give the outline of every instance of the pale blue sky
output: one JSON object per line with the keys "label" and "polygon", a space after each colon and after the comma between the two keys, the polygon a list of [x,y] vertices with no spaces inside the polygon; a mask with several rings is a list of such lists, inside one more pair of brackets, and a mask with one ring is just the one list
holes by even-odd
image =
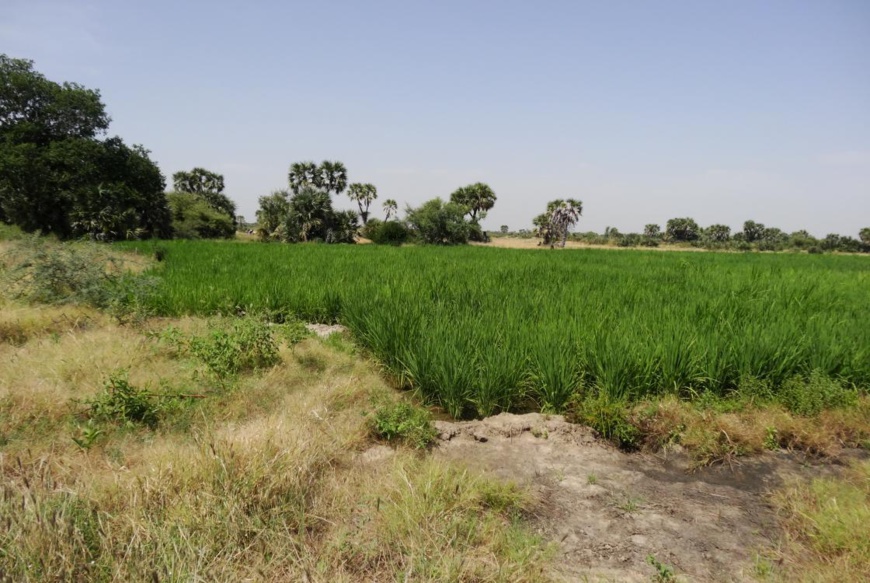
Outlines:
{"label": "pale blue sky", "polygon": [[291,161],[337,159],[347,164],[351,181],[374,182],[383,198],[414,204],[474,181],[488,181],[499,197],[484,226],[528,227],[550,198],[579,197],[586,204],[579,230],[641,231],[645,223],[690,215],[703,226],[722,221],[736,229],[748,218],[791,231],[803,227],[820,236],[830,232],[853,235],[870,223],[870,0],[764,1],[433,1],[257,2],[0,0],[0,52],[36,60],[36,68],[54,80],[69,80],[100,89],[113,121],[109,132],[149,148],[168,179],[174,171],[200,165],[225,174],[228,193],[251,220],[259,197],[284,186]]}

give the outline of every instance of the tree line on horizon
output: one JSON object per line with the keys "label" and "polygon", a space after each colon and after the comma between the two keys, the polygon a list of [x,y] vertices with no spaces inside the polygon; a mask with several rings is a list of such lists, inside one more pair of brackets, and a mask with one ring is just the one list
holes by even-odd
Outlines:
{"label": "tree line on horizon", "polygon": [[[226,195],[224,176],[201,167],[173,174],[172,191],[166,192],[166,179],[143,145],[126,145],[120,137],[106,137],[110,122],[99,92],[75,83],[50,81],[33,68],[33,62],[0,54],[0,223],[16,225],[24,231],[55,235],[62,239],[85,237],[105,241],[142,238],[233,238],[244,220],[236,215],[236,204]],[[489,184],[478,182],[457,188],[446,200],[437,196],[416,207],[406,205],[402,219],[395,198],[383,201],[384,220],[372,216],[371,206],[379,196],[375,184],[349,181],[347,168],[340,160],[320,162],[292,162],[287,173],[288,187],[259,198],[256,231],[262,241],[353,243],[359,235],[378,243],[400,244],[409,241],[431,244],[456,244],[488,240],[490,235],[480,225],[498,198]],[[832,234],[817,240],[804,230],[789,234],[753,221],[744,222],[742,231],[732,234],[728,226],[717,224],[701,229],[692,218],[671,218],[663,231],[658,224],[647,224],[643,233],[623,234],[611,227],[603,233],[570,233],[584,211],[582,201],[569,198],[552,200],[533,220],[534,231],[520,231],[515,235],[539,237],[542,245],[564,246],[568,240],[624,246],[655,246],[666,242],[718,249],[777,250],[792,248],[810,251],[870,251],[870,227],[861,230],[858,239]],[[359,210],[335,210],[332,197],[345,193]],[[504,225],[500,234],[510,233]]]}

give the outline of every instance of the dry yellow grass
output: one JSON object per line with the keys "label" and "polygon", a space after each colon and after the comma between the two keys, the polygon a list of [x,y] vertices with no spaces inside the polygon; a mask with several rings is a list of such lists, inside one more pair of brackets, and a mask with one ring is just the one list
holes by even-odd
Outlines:
{"label": "dry yellow grass", "polygon": [[667,397],[655,402],[636,405],[631,415],[634,421],[641,429],[647,446],[656,449],[675,443],[683,446],[699,465],[728,462],[739,456],[760,453],[766,450],[783,448],[835,459],[844,449],[865,446],[870,438],[870,396],[862,395],[857,398],[857,403],[847,408],[823,411],[817,416],[805,417],[792,414],[779,405],[772,404],[761,407],[745,407],[733,412],[702,408],[673,397]]}
{"label": "dry yellow grass", "polygon": [[785,533],[785,539],[777,558],[783,567],[780,574],[783,581],[800,581],[820,583],[870,580],[870,461],[855,463],[840,477],[818,479],[810,483],[794,483],[776,493],[771,500],[779,513]]}
{"label": "dry yellow grass", "polygon": [[[28,320],[31,333],[21,345],[0,344],[0,397],[0,485],[0,579],[19,581],[365,581],[406,580],[546,581],[546,547],[520,527],[516,519],[527,501],[519,490],[414,452],[387,450],[382,459],[368,462],[359,454],[372,444],[363,410],[371,406],[373,396],[391,396],[375,367],[337,344],[309,339],[294,347],[281,346],[280,364],[260,374],[243,376],[229,388],[215,389],[190,358],[159,341],[157,337],[95,315],[88,326],[55,333],[40,329],[39,321],[50,327],[55,317],[18,307],[3,315],[9,321]],[[129,370],[129,382],[136,387],[170,387],[206,396],[177,403],[154,430],[125,423],[108,424],[86,450],[71,440],[85,425],[81,400],[98,395],[107,376],[119,369]],[[159,330],[171,324],[185,335],[204,329],[203,320],[147,322],[146,329]]]}

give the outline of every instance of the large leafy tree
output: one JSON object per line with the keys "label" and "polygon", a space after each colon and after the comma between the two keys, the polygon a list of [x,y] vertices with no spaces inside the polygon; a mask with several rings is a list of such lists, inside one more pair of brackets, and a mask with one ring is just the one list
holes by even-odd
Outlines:
{"label": "large leafy tree", "polygon": [[416,208],[408,208],[406,212],[407,222],[424,243],[444,245],[462,244],[467,243],[472,231],[472,226],[465,218],[467,208],[454,202],[446,203],[441,198],[435,198]]}
{"label": "large leafy tree", "polygon": [[696,222],[690,218],[676,218],[668,220],[666,227],[666,235],[669,240],[685,242],[697,240],[700,236],[700,229]]}
{"label": "large leafy tree", "polygon": [[235,222],[236,216],[236,205],[224,192],[225,184],[223,175],[215,173],[200,167],[196,167],[189,171],[180,171],[173,174],[173,183],[175,191],[193,194],[201,198],[216,211],[226,214]]}
{"label": "large leafy tree", "polygon": [[762,239],[766,228],[764,224],[749,220],[744,222],[743,229],[743,239],[746,241],[751,243]]}
{"label": "large leafy tree", "polygon": [[484,218],[487,211],[494,207],[496,196],[491,187],[484,183],[479,182],[473,184],[461,187],[451,194],[451,202],[463,206],[468,210],[466,212],[473,223],[478,223],[479,220]]}
{"label": "large leafy tree", "polygon": [[370,205],[377,197],[377,189],[373,184],[367,183],[354,183],[349,185],[348,190],[348,194],[349,198],[357,203],[359,208],[359,215],[364,226],[368,223],[369,209]]}
{"label": "large leafy tree", "polygon": [[102,141],[98,139],[107,129],[110,121],[98,92],[74,83],[57,84],[35,71],[31,61],[0,55],[0,220],[16,224],[27,232],[40,231],[64,237],[87,235],[102,239],[153,236],[167,236],[170,232],[169,213],[164,193],[165,180],[145,149],[138,146],[127,147],[119,137]]}
{"label": "large leafy tree", "polygon": [[729,241],[731,236],[731,231],[729,226],[721,224],[714,224],[707,228],[705,234],[708,241],[721,243]]}

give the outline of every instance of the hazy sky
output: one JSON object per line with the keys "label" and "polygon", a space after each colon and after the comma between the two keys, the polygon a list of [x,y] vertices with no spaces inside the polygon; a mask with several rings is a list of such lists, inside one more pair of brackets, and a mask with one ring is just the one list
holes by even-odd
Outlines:
{"label": "hazy sky", "polygon": [[[584,200],[584,216],[577,230],[642,231],[644,224],[688,215],[704,226],[720,221],[737,228],[748,218],[791,231],[804,227],[820,237],[831,231],[856,236],[859,228],[870,225],[870,1],[550,1],[255,1],[241,2],[0,0],[0,52],[36,61],[36,69],[55,81],[71,80],[100,90],[113,121],[109,132],[149,148],[168,180],[175,171],[200,166],[225,174],[228,193],[248,219],[253,219],[259,196],[286,186],[288,165],[293,161],[335,159],[345,162],[351,181],[375,183],[381,200],[391,198],[413,205],[477,180],[490,183],[499,198],[484,226],[526,228],[551,198],[572,197]],[[340,206],[352,207],[342,194]]]}

